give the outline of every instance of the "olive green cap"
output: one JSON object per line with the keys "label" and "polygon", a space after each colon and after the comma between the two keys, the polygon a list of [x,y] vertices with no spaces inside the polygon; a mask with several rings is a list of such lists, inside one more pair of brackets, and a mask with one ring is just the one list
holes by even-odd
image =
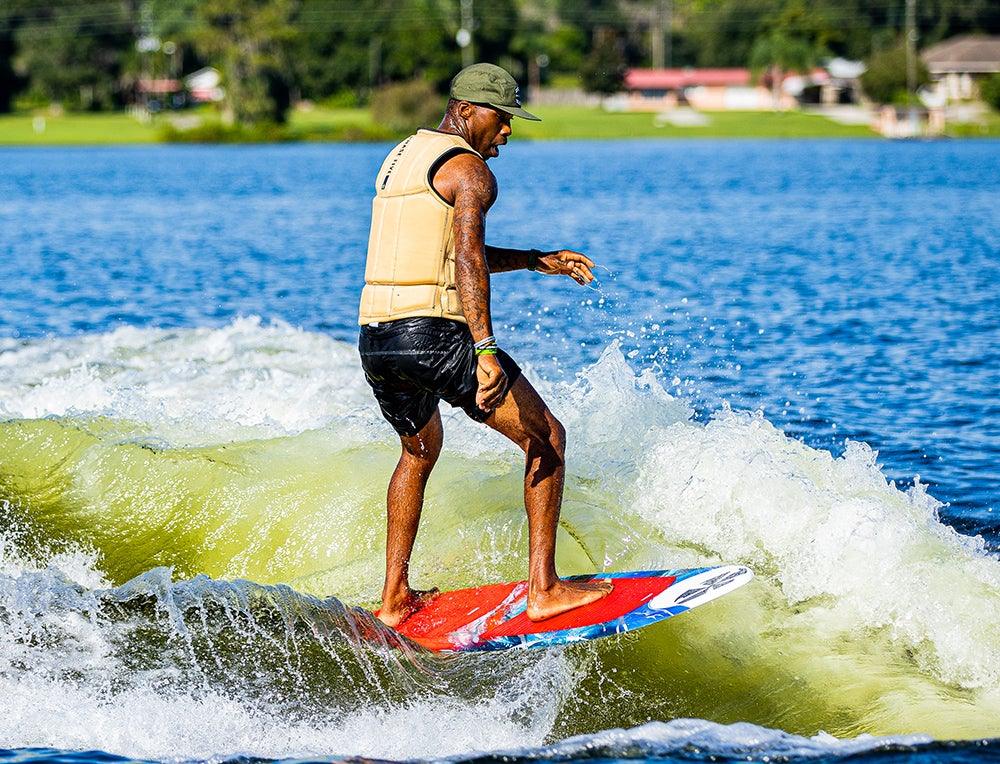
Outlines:
{"label": "olive green cap", "polygon": [[540,118],[521,108],[518,83],[504,68],[488,63],[476,63],[463,69],[451,80],[450,97],[457,100],[462,100],[477,104],[485,104],[514,116],[540,122]]}

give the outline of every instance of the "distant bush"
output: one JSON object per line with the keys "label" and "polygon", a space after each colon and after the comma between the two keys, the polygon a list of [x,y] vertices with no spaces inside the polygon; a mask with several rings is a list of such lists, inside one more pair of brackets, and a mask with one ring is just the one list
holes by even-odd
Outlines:
{"label": "distant bush", "polygon": [[357,93],[353,90],[347,89],[343,89],[320,100],[317,104],[325,108],[331,109],[342,108],[354,108],[362,105]]}
{"label": "distant bush", "polygon": [[215,119],[192,127],[182,127],[169,123],[160,128],[160,141],[172,143],[208,143],[212,144],[239,143],[276,143],[294,141],[369,142],[388,141],[397,137],[395,132],[379,126],[343,125],[311,125],[303,127],[269,124],[250,127],[224,124]]}
{"label": "distant bush", "polygon": [[287,127],[271,123],[264,123],[252,126],[228,125],[218,121],[210,121],[187,129],[181,129],[172,124],[167,124],[161,130],[160,137],[164,142],[179,143],[272,143],[292,140],[293,137]]}
{"label": "distant bush", "polygon": [[33,89],[21,93],[13,98],[13,111],[24,112],[33,111],[46,108],[50,106],[51,100],[44,94],[37,90]]}
{"label": "distant bush", "polygon": [[587,91],[607,95],[619,92],[623,86],[626,63],[622,44],[612,29],[601,29],[597,41],[590,53],[584,61],[580,71],[583,86]]}
{"label": "distant bush", "polygon": [[[861,77],[861,83],[865,93],[873,101],[883,104],[908,104],[907,89],[906,46],[902,42],[893,47],[875,53],[867,63],[867,68]],[[917,88],[930,82],[929,71],[917,56]]]}
{"label": "distant bush", "polygon": [[982,100],[994,109],[1000,110],[1000,73],[996,73],[983,80],[980,84],[980,93]]}
{"label": "distant bush", "polygon": [[409,133],[420,127],[436,126],[442,117],[445,101],[428,82],[421,80],[413,80],[408,82],[394,83],[380,87],[373,94],[371,100],[372,119],[379,125],[397,133]]}

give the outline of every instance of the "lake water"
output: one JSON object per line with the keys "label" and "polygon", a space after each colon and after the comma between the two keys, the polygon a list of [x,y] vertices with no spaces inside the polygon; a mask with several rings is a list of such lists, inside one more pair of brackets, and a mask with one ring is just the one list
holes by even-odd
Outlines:
{"label": "lake water", "polygon": [[[493,276],[495,332],[567,425],[569,473],[559,560],[561,573],[740,561],[756,570],[755,584],[686,619],[623,638],[555,652],[444,660],[420,653],[393,655],[354,640],[358,606],[378,598],[386,480],[398,449],[361,376],[354,347],[373,179],[388,146],[172,147],[0,150],[0,614],[0,639],[0,744],[29,759],[97,749],[137,759],[259,757],[471,758],[496,750],[523,756],[696,758],[995,755],[996,748],[940,747],[936,740],[1000,736],[1000,492],[1000,254],[998,142],[730,141],[515,143],[492,166],[501,184],[487,239],[503,246],[580,249],[601,264],[594,287],[526,272]],[[432,479],[414,563],[417,582],[451,588],[523,576],[525,544],[516,453],[490,433],[446,410],[446,452]]]}

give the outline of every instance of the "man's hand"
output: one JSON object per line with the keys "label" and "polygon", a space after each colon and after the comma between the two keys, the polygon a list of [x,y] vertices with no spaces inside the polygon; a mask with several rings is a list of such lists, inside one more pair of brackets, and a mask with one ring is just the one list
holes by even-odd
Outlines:
{"label": "man's hand", "polygon": [[560,250],[560,251],[545,253],[538,257],[537,264],[535,270],[540,273],[554,275],[567,275],[582,285],[587,285],[594,280],[592,269],[596,263],[581,253],[570,250]]}
{"label": "man's hand", "polygon": [[476,404],[485,411],[491,411],[499,405],[507,391],[508,380],[500,364],[495,355],[488,354],[477,356],[477,379],[479,384],[476,396]]}

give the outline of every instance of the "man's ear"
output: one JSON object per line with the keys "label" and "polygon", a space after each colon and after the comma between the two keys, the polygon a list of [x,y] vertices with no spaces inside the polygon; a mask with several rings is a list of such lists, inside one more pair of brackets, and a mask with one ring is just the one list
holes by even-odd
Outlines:
{"label": "man's ear", "polygon": [[459,101],[457,109],[458,114],[464,119],[468,121],[472,117],[475,107],[469,101]]}

